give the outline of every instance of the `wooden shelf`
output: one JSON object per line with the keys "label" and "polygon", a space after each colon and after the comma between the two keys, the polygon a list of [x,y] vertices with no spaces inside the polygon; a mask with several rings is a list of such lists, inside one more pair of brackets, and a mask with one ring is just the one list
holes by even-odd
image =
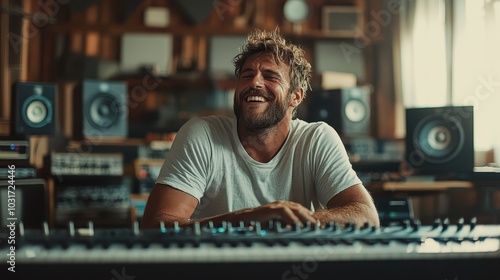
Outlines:
{"label": "wooden shelf", "polygon": [[[209,90],[210,89],[225,89],[227,90],[236,88],[237,78],[223,77],[225,78],[212,77],[206,74],[200,75],[182,75],[174,74],[174,75],[162,77],[158,77],[158,79],[151,78],[151,83],[154,83],[155,87],[155,91],[176,90],[182,89],[182,91],[197,88]],[[144,78],[126,77],[118,77],[114,79],[126,80],[129,87],[132,88],[136,86],[144,86]]]}
{"label": "wooden shelf", "polygon": [[[128,33],[170,34],[176,36],[184,36],[189,35],[201,37],[206,36],[244,36],[256,29],[255,27],[237,28],[230,27],[225,29],[219,28],[215,29],[209,26],[173,26],[162,28],[156,28],[134,25],[129,25],[107,24],[109,25],[95,24],[91,25],[82,23],[63,23],[46,26],[46,31],[54,33],[98,33],[102,35],[117,36]],[[300,32],[281,32],[285,37],[292,39],[354,39],[359,36],[342,32],[337,33],[333,32],[325,32],[321,30],[311,29],[305,29]]]}
{"label": "wooden shelf", "polygon": [[467,181],[428,181],[430,182],[424,181],[406,181],[404,182],[386,182],[382,183],[382,189],[386,191],[438,191],[456,188],[472,188],[474,183]]}

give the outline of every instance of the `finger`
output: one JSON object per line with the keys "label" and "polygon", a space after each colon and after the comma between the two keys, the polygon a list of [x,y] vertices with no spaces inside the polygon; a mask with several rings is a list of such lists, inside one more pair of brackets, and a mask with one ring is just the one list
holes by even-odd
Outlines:
{"label": "finger", "polygon": [[317,219],[312,215],[315,213],[298,203],[288,201],[290,202],[286,202],[286,205],[293,211],[294,215],[298,217],[301,221],[302,222],[306,223],[307,222],[316,223]]}
{"label": "finger", "polygon": [[298,223],[302,226],[304,226],[304,224],[302,220],[295,214],[297,212],[291,209],[293,208],[287,207],[282,207],[284,208],[280,208],[280,216],[284,223],[291,225],[297,223]]}
{"label": "finger", "polygon": [[293,225],[297,223],[302,227],[307,223],[313,223],[313,224],[317,222],[316,218],[312,216],[311,212],[307,209],[303,207],[297,208],[293,208],[285,207],[280,209],[282,209],[281,215],[283,222],[284,222],[289,225]]}
{"label": "finger", "polygon": [[306,223],[309,222],[315,224],[313,223],[317,223],[318,220],[314,217],[312,212],[309,210],[305,208],[302,208],[295,211],[294,210],[294,215],[300,219],[302,223]]}

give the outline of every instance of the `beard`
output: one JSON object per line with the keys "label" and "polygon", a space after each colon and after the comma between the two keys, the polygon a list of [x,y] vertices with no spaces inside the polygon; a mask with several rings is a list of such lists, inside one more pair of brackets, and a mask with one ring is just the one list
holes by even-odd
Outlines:
{"label": "beard", "polygon": [[[288,107],[288,105],[291,99],[291,95],[289,95],[282,103],[274,99],[270,101],[267,109],[261,114],[256,114],[252,109],[248,110],[244,110],[242,105],[241,105],[243,101],[239,102],[234,101],[234,112],[237,118],[238,122],[242,124],[248,131],[256,133],[265,130],[274,126],[278,123],[285,117]],[[247,94],[241,95],[246,99]]]}

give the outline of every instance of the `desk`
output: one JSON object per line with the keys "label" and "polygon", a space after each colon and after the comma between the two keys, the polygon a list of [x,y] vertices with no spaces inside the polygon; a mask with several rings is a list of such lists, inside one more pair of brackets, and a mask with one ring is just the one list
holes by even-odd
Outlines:
{"label": "desk", "polygon": [[449,218],[452,222],[461,218],[469,219],[474,216],[483,223],[498,223],[500,215],[500,188],[496,187],[499,183],[498,181],[493,184],[484,184],[484,182],[453,180],[448,181],[397,181],[377,182],[369,185],[368,189],[373,193],[380,196],[398,198],[410,198],[414,213],[415,218],[426,224],[432,223],[435,218]]}
{"label": "desk", "polygon": [[441,191],[454,188],[471,188],[475,185],[471,182],[465,181],[405,181],[403,182],[386,182],[382,183],[382,190],[387,191]]}

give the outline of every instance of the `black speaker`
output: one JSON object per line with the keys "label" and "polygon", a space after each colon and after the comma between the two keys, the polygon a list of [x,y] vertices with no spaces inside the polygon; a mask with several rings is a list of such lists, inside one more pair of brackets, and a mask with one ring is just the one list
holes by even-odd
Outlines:
{"label": "black speaker", "polygon": [[323,121],[331,125],[342,136],[366,136],[370,134],[370,103],[371,87],[366,86],[316,91],[313,91],[310,96],[311,100],[308,106],[308,121]]}
{"label": "black speaker", "polygon": [[12,188],[13,183],[6,180],[0,180],[0,213],[3,223],[3,227],[9,225],[11,221],[18,225],[21,221],[26,228],[33,228],[42,229],[43,223],[45,222],[49,222],[49,209],[47,185],[44,179],[36,178],[33,179],[15,179],[14,188]]}
{"label": "black speaker", "polygon": [[430,174],[472,172],[474,167],[473,116],[473,106],[447,106],[443,107],[419,108],[406,108],[406,147],[405,156],[408,167],[418,173]]}
{"label": "black speaker", "polygon": [[128,135],[128,120],[127,91],[127,84],[122,81],[83,80],[81,84],[77,85],[75,89],[75,97],[73,100],[73,107],[76,115],[73,119],[74,123],[74,136],[77,138],[126,138]]}
{"label": "black speaker", "polygon": [[14,135],[49,135],[54,134],[56,125],[55,118],[57,86],[54,84],[46,83],[24,82],[15,82],[12,87],[12,115],[11,133]]}

